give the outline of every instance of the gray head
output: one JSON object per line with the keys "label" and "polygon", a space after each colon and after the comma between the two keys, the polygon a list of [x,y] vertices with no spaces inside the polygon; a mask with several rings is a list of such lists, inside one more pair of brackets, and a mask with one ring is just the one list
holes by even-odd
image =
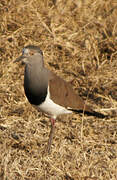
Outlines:
{"label": "gray head", "polygon": [[40,59],[43,61],[43,54],[39,47],[37,46],[31,45],[27,45],[29,46],[24,47],[22,51],[22,55],[15,60],[14,62],[22,61],[24,64],[28,64],[30,61],[34,59],[34,62],[36,58],[37,60],[37,58],[34,57],[37,56],[38,56],[38,59]]}

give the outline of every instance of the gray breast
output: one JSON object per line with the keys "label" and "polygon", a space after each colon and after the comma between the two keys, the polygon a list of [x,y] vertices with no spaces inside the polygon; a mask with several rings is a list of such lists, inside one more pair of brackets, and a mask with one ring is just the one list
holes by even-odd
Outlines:
{"label": "gray breast", "polygon": [[27,64],[25,68],[24,83],[24,87],[25,93],[30,103],[34,105],[39,105],[43,102],[44,102],[45,99],[47,94],[48,82],[48,74],[49,74],[48,70],[43,67],[44,68],[42,68],[28,64],[28,66]]}

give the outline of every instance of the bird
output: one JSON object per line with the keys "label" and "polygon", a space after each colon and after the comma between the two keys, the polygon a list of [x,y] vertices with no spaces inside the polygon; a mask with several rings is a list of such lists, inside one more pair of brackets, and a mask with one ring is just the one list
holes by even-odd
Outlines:
{"label": "bird", "polygon": [[22,55],[17,58],[14,62],[17,62],[21,61],[24,65],[25,63],[24,78],[24,91],[27,98],[30,104],[34,107],[40,112],[42,112],[47,115],[49,116],[51,123],[51,128],[48,141],[47,150],[50,154],[52,141],[54,135],[55,127],[55,122],[57,118],[61,115],[70,114],[74,112],[78,113],[83,112],[89,115],[98,116],[96,117],[104,118],[105,116],[104,114],[94,111],[91,105],[86,104],[83,100],[73,89],[71,84],[55,74],[55,73],[46,68],[44,64],[44,58],[42,50],[38,46],[32,45],[28,45],[24,47],[22,51]]}

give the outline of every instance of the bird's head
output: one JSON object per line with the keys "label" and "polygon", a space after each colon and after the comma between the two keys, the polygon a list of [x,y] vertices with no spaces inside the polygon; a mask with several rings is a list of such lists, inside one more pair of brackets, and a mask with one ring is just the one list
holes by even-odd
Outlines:
{"label": "bird's head", "polygon": [[22,51],[22,55],[15,60],[14,62],[17,62],[22,61],[22,63],[27,64],[29,63],[29,59],[32,59],[28,57],[31,57],[35,55],[39,55],[43,60],[43,54],[39,47],[37,46],[31,45],[27,45],[29,46],[24,47]]}

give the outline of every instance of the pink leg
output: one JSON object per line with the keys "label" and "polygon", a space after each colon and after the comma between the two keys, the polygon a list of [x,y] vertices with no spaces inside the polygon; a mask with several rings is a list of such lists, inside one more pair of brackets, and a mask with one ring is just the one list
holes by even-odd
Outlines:
{"label": "pink leg", "polygon": [[55,119],[53,118],[49,119],[51,120],[51,128],[49,136],[48,145],[47,149],[48,153],[50,153],[52,141],[54,133],[55,127]]}

